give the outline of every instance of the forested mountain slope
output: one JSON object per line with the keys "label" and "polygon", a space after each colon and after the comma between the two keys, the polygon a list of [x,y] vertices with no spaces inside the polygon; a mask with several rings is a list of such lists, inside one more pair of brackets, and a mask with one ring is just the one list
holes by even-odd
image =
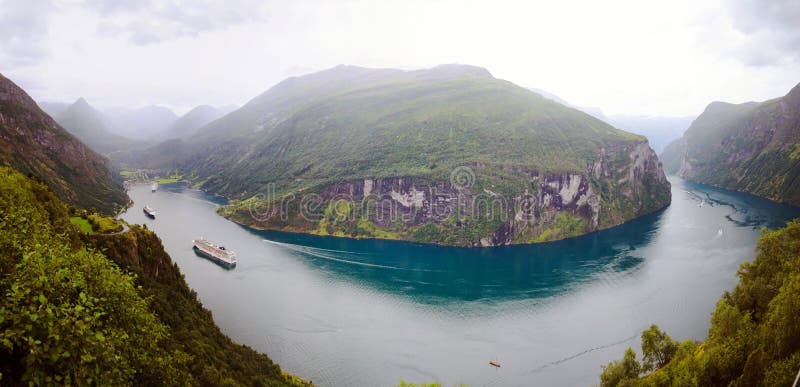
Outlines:
{"label": "forested mountain slope", "polygon": [[[483,68],[459,65],[445,65],[426,70],[408,71],[343,66],[281,82],[236,111],[204,127],[194,137],[173,146],[175,156],[167,163],[162,155],[148,155],[146,161],[159,159],[160,167],[177,167],[207,190],[245,201],[226,208],[225,215],[252,226],[346,236],[391,238],[467,246],[538,242],[563,238],[610,227],[668,205],[670,190],[655,153],[649,148],[645,138],[613,128],[602,121],[493,76]],[[261,211],[279,199],[253,196],[266,193],[298,197],[298,202],[288,203],[286,216],[254,217],[251,210]],[[300,196],[318,194],[323,202],[315,216],[301,216]],[[475,202],[503,202],[495,211],[476,210]],[[363,211],[358,210],[368,197],[379,197],[378,204]],[[334,211],[331,199],[346,197]]]}
{"label": "forested mountain slope", "polygon": [[59,125],[39,108],[37,104],[20,88],[10,80],[0,75],[0,137],[3,145],[0,149],[0,164],[10,165],[24,174],[34,176],[46,182],[60,198],[67,202],[85,208],[94,208],[109,213],[124,206],[128,199],[122,188],[121,182],[113,178],[109,161],[93,151]]}
{"label": "forested mountain slope", "polygon": [[732,104],[720,102],[712,102],[686,131],[682,138],[669,145],[661,155],[668,173],[674,173],[686,179],[753,194],[781,202],[800,205],[800,85],[796,85],[786,96],[759,103]]}

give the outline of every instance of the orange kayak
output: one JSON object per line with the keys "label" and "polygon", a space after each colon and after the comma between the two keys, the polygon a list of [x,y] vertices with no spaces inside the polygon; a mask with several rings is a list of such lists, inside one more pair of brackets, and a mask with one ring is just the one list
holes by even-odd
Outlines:
{"label": "orange kayak", "polygon": [[488,363],[491,365],[495,367],[501,367],[501,365],[498,361],[494,360],[492,360]]}

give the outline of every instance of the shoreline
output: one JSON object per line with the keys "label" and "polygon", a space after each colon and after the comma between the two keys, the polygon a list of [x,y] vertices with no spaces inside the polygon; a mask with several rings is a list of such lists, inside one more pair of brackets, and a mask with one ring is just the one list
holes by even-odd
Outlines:
{"label": "shoreline", "polygon": [[[528,243],[515,243],[487,246],[474,246],[452,245],[437,243],[431,243],[405,239],[393,239],[376,237],[337,235],[321,235],[303,231],[260,227],[242,222],[227,216],[222,215],[217,212],[217,215],[244,228],[255,231],[261,231],[278,232],[291,234],[304,235],[321,238],[333,238],[355,240],[365,240],[388,241],[408,243],[426,246],[437,247],[457,248],[474,250],[479,249],[491,249],[543,245],[588,237],[603,232],[627,225],[629,223],[642,220],[651,216],[657,216],[667,210],[671,205],[671,203],[659,209],[615,225],[605,228],[594,230],[584,234],[548,241]],[[201,192],[208,193],[201,190]]]}

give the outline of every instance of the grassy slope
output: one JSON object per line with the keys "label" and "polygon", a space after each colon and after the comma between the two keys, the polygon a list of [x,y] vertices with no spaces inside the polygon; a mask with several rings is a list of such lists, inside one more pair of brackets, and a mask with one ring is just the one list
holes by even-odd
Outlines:
{"label": "grassy slope", "polygon": [[[113,236],[81,234],[69,215],[69,211],[44,185],[30,180],[8,168],[0,168],[0,201],[4,209],[0,226],[0,287],[6,296],[10,280],[16,277],[13,273],[34,262],[22,256],[35,257],[43,251],[61,251],[56,254],[66,254],[67,270],[81,270],[78,263],[70,264],[70,254],[87,250],[103,253],[98,259],[107,261],[105,266],[119,266],[124,272],[134,274],[140,298],[146,300],[159,322],[167,327],[166,334],[158,345],[177,359],[175,375],[184,375],[189,385],[299,385],[299,381],[283,375],[279,368],[266,356],[233,342],[222,334],[214,323],[209,311],[203,308],[194,292],[187,285],[177,266],[172,262],[155,233],[134,225],[131,231]],[[4,344],[0,349],[0,369],[4,381],[15,385],[25,372],[25,352],[15,345],[8,347]],[[42,332],[33,335],[46,350],[54,350],[60,339]],[[100,306],[108,310],[125,310],[127,301],[101,301]],[[93,364],[101,364],[105,355],[101,352],[96,363],[87,357],[78,369],[91,373]],[[4,334],[12,334],[16,328],[0,319],[0,328]],[[71,327],[76,340],[86,336],[86,332]],[[0,310],[11,302],[10,297],[0,300]],[[70,362],[61,359],[63,366],[59,372],[66,372]],[[30,298],[30,310],[37,310],[35,298]],[[131,342],[131,351],[152,351],[137,347]],[[85,290],[92,297],[91,289]]]}
{"label": "grassy slope", "polygon": [[469,164],[481,164],[487,179],[506,174],[502,170],[516,167],[549,172],[585,172],[587,163],[596,157],[600,148],[610,143],[629,141],[643,141],[642,137],[618,130],[586,114],[545,99],[527,90],[494,78],[482,69],[463,66],[445,67],[416,72],[339,68],[291,80],[277,86],[244,107],[204,128],[192,144],[202,149],[186,166],[207,181],[204,188],[230,195],[265,190],[266,184],[275,183],[278,191],[292,191],[339,181],[365,178],[416,176],[446,180],[454,167]]}
{"label": "grassy slope", "polygon": [[86,218],[79,216],[70,216],[70,222],[78,227],[81,232],[86,234],[90,234],[93,232],[93,228],[90,222]]}

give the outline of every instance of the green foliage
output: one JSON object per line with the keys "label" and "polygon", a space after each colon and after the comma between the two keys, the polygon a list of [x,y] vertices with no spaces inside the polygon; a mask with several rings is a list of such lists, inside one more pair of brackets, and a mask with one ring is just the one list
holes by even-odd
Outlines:
{"label": "green foliage", "polygon": [[626,380],[637,378],[641,370],[641,366],[636,359],[636,353],[629,347],[625,352],[624,358],[620,361],[613,361],[602,367],[603,371],[600,377],[601,381],[601,387],[616,386]]}
{"label": "green foliage", "polygon": [[537,236],[531,242],[543,242],[557,240],[580,235],[586,232],[586,223],[584,219],[566,212],[562,212],[555,216],[551,224],[547,225],[545,229]]}
{"label": "green foliage", "polygon": [[88,220],[91,224],[94,232],[103,234],[108,233],[117,232],[122,230],[123,226],[119,223],[112,217],[104,216],[96,214],[88,215]]}
{"label": "green foliage", "polygon": [[[137,293],[132,277],[123,273],[100,254],[85,250],[71,251],[63,244],[54,243],[50,245],[36,245],[18,264],[16,272],[7,280],[11,283],[0,308],[0,321],[3,331],[0,335],[4,350],[11,354],[12,370],[7,374],[12,380],[18,375],[22,382],[37,384],[71,384],[84,385],[98,383],[116,385],[129,385],[135,382],[145,384],[185,385],[190,377],[184,365],[189,356],[181,351],[168,352],[161,348],[168,335],[167,329],[149,309],[146,301]],[[22,374],[14,375],[14,370]]]}
{"label": "green foliage", "polygon": [[181,174],[177,171],[168,171],[164,176],[160,176],[156,181],[157,183],[162,184],[166,184],[179,182],[184,180],[183,175]]}
{"label": "green foliage", "polygon": [[230,385],[263,386],[305,385],[303,381],[283,373],[269,358],[231,340],[222,334],[165,251],[158,237],[150,231],[135,226],[128,232],[112,235],[81,233],[71,222],[69,209],[43,184],[30,180],[8,168],[0,168],[0,263],[0,371],[4,384],[62,385]]}
{"label": "green foliage", "polygon": [[81,216],[70,216],[70,222],[78,227],[80,231],[87,234],[91,234],[93,231],[92,225],[89,220]]}
{"label": "green foliage", "polygon": [[671,339],[669,335],[659,329],[654,323],[651,327],[643,332],[641,337],[643,358],[643,371],[647,372],[664,366],[671,360],[678,348],[678,344]]}
{"label": "green foliage", "polygon": [[[675,349],[670,337],[653,326],[642,335],[647,370],[650,361],[659,369],[641,379],[622,380],[618,377],[619,369],[601,374],[601,381],[610,379],[613,383],[604,385],[682,386],[713,385],[750,386],[767,386],[790,385],[800,368],[800,280],[800,220],[793,220],[781,229],[774,231],[764,230],[758,243],[756,260],[742,264],[738,273],[740,281],[734,290],[720,299],[712,316],[707,340],[699,345],[689,341],[682,343]],[[656,355],[674,352],[672,359],[662,365],[664,357]],[[648,357],[646,347],[655,356]]]}
{"label": "green foliage", "polygon": [[[402,380],[400,380],[397,386],[398,387],[443,387],[441,386],[443,385],[438,382],[425,383],[425,382],[417,384],[415,383],[408,383]],[[459,384],[458,387],[465,387],[467,386],[463,384]]]}

